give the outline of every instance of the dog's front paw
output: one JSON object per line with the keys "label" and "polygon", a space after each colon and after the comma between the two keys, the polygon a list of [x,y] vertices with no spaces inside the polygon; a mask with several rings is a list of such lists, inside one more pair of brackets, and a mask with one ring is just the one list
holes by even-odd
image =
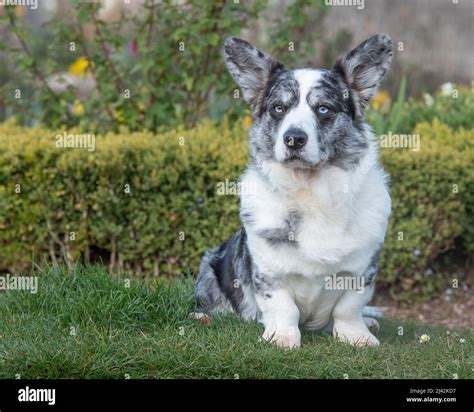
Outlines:
{"label": "dog's front paw", "polygon": [[198,321],[203,325],[207,326],[211,324],[211,317],[208,315],[204,313],[200,312],[194,312],[190,313],[190,318],[194,319]]}
{"label": "dog's front paw", "polygon": [[342,328],[335,325],[333,330],[333,334],[334,338],[344,343],[348,343],[354,346],[365,346],[376,347],[380,344],[377,338],[373,335],[370,332],[367,328]]}
{"label": "dog's front paw", "polygon": [[273,331],[275,330],[266,329],[261,338],[265,340],[275,344],[280,347],[285,348],[283,349],[289,350],[297,348],[301,346],[301,335],[300,331],[296,327],[296,330],[289,330],[284,333],[278,332]]}

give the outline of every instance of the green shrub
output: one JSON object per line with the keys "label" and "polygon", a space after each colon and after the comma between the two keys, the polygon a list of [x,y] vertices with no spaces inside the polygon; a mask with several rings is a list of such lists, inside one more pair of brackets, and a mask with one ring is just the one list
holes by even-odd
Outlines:
{"label": "green shrub", "polygon": [[[236,120],[248,110],[242,98],[234,98],[236,86],[225,67],[222,48],[226,37],[239,34],[244,30],[254,33],[257,26],[265,19],[265,36],[258,35],[259,46],[286,62],[307,66],[316,53],[314,44],[325,32],[323,21],[330,9],[322,0],[298,0],[292,3],[279,18],[269,18],[273,7],[263,0],[229,1],[175,0],[143,1],[136,14],[125,5],[122,13],[112,22],[105,23],[100,16],[104,1],[66,1],[71,9],[66,17],[54,16],[38,29],[31,22],[29,16],[22,17],[17,15],[15,6],[5,6],[0,14],[0,24],[5,27],[0,38],[0,48],[4,62],[0,76],[0,120],[13,116],[24,125],[40,123],[53,129],[79,125],[86,129],[101,133],[112,130],[117,131],[119,125],[125,125],[131,130],[149,130],[154,132],[184,124],[191,128],[200,119],[206,117],[221,119],[227,115]],[[63,77],[71,76],[76,84],[97,84],[89,93],[63,88],[56,85],[59,74]]]}
{"label": "green shrub", "polygon": [[[25,269],[33,257],[37,261],[65,259],[71,263],[81,255],[87,261],[102,257],[112,269],[125,268],[139,273],[143,271],[159,274],[174,274],[186,268],[195,268],[203,248],[230,235],[238,223],[238,199],[234,196],[215,196],[217,182],[238,177],[247,159],[245,136],[242,127],[229,128],[226,122],[215,128],[208,121],[191,130],[179,129],[163,135],[136,133],[107,134],[96,138],[96,150],[94,154],[84,149],[55,148],[55,132],[40,128],[19,128],[10,122],[0,125],[0,242],[0,268],[13,271]],[[15,191],[19,186],[21,193]]]}
{"label": "green shrub", "polygon": [[367,112],[367,119],[377,134],[382,134],[387,132],[408,134],[415,128],[417,124],[425,121],[430,122],[435,119],[439,119],[443,123],[456,130],[460,128],[469,129],[474,128],[474,118],[472,114],[474,110],[474,92],[465,86],[447,83],[434,95],[427,94],[421,99],[413,99],[405,100],[406,92],[406,81],[403,77],[399,86],[399,90],[394,102],[390,102],[390,97],[386,91],[380,91],[374,98]]}
{"label": "green shrub", "polygon": [[[51,128],[70,127],[80,124],[85,128],[99,132],[116,130],[120,124],[126,124],[130,130],[146,130],[158,131],[162,127],[174,127],[181,124],[194,125],[197,120],[209,114],[209,99],[217,94],[224,114],[231,104],[233,109],[243,112],[243,104],[232,98],[235,86],[230,76],[226,75],[222,52],[223,41],[226,37],[254,24],[265,7],[265,2],[252,0],[238,3],[221,0],[211,1],[189,0],[178,2],[168,0],[143,2],[138,13],[133,13],[126,5],[115,22],[104,23],[99,12],[104,2],[87,2],[74,0],[69,2],[70,10],[67,18],[54,16],[40,29],[34,28],[28,19],[17,16],[15,7],[5,7],[0,16],[0,22],[5,28],[5,35],[0,40],[0,49],[4,53],[5,75],[0,78],[0,90],[7,109],[5,115],[15,117],[24,124],[39,122]],[[97,87],[86,97],[72,89],[64,91],[54,87],[46,80],[59,74],[75,75],[74,80],[80,83],[94,79]],[[94,28],[94,37],[86,33]],[[16,93],[21,90],[21,99]]]}
{"label": "green shrub", "polygon": [[[236,181],[247,162],[247,131],[243,121],[232,126],[225,122],[217,126],[207,120],[190,130],[180,129],[162,134],[120,132],[96,137],[96,150],[56,148],[55,132],[41,128],[21,128],[9,122],[0,125],[0,269],[14,272],[28,269],[32,262],[95,261],[102,259],[114,272],[124,270],[142,274],[174,276],[184,272],[196,271],[203,251],[229,237],[239,224],[238,214],[239,202],[237,197],[217,195],[218,182]],[[465,257],[474,250],[473,221],[473,147],[474,131],[454,130],[435,120],[431,123],[422,123],[413,131],[421,135],[421,149],[418,153],[408,149],[382,149],[383,162],[391,177],[393,211],[388,230],[380,274],[380,285],[387,288],[396,299],[406,300],[431,297],[449,286],[454,266],[450,253],[456,246],[458,254]],[[401,231],[404,240],[398,240]]]}
{"label": "green shrub", "polygon": [[402,300],[429,298],[452,286],[451,281],[456,277],[461,284],[451,253],[456,248],[457,255],[466,258],[474,251],[474,238],[473,234],[474,220],[473,208],[474,204],[474,188],[472,184],[474,177],[474,130],[466,131],[462,129],[456,132],[436,119],[431,123],[420,123],[412,133],[420,136],[420,151],[409,149],[381,149],[382,161],[391,178],[392,213],[382,256],[382,264],[380,276],[380,286],[388,287],[391,294],[394,298]]}
{"label": "green shrub", "polygon": [[[389,130],[395,132],[399,130],[399,126],[403,118],[403,108],[405,103],[406,87],[406,77],[403,77],[400,83],[399,89],[396,100],[392,106],[389,101],[390,99],[388,93],[384,91],[379,92],[375,97],[371,106],[366,114],[367,120],[372,126],[375,133],[382,134]],[[379,96],[383,96],[381,100],[387,100],[385,104],[387,107],[374,108],[375,103],[379,104],[378,99]]]}
{"label": "green shrub", "polygon": [[[474,95],[472,89],[464,86],[447,84],[447,89],[444,93],[440,92],[432,97],[432,103],[429,104],[425,101],[415,100],[411,99],[405,106],[403,115],[406,120],[402,124],[401,133],[407,133],[415,127],[419,123],[425,121],[430,121],[437,118],[441,121],[455,130],[460,128],[469,129],[474,128]],[[430,96],[426,95],[425,99],[430,101]]]}

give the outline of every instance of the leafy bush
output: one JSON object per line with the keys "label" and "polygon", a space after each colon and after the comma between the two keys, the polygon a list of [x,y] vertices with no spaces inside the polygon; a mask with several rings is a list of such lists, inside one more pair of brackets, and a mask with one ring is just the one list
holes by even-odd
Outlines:
{"label": "leafy bush", "polygon": [[402,78],[396,100],[392,105],[389,95],[384,91],[378,93],[375,97],[367,114],[367,118],[377,134],[381,134],[387,132],[407,134],[411,133],[418,123],[426,121],[430,122],[434,119],[439,119],[443,123],[455,130],[461,128],[470,129],[474,128],[474,118],[472,114],[474,110],[474,93],[465,86],[459,86],[449,83],[445,83],[438,92],[433,95],[425,93],[424,98],[416,100],[412,98],[405,102],[406,80]]}
{"label": "leafy bush", "polygon": [[[0,238],[0,269],[18,270],[26,268],[30,260],[55,262],[64,258],[71,264],[81,255],[86,262],[102,258],[114,270],[122,268],[139,273],[143,271],[159,274],[174,274],[186,268],[194,268],[204,247],[230,235],[238,222],[238,199],[234,196],[216,196],[216,182],[239,177],[247,157],[243,127],[229,128],[226,122],[215,128],[207,121],[192,130],[179,129],[165,134],[135,133],[108,134],[97,138],[94,155],[86,149],[56,148],[56,133],[42,128],[20,128],[9,122],[0,125]],[[72,129],[68,132],[72,134],[80,132]]]}
{"label": "leafy bush", "polygon": [[433,96],[426,94],[424,101],[411,99],[405,104],[403,114],[404,121],[401,124],[400,133],[409,133],[419,123],[425,121],[429,122],[436,118],[447,125],[456,130],[460,128],[470,129],[474,128],[474,118],[472,114],[474,111],[474,94],[471,89],[464,86],[459,86],[447,83],[442,86],[440,91]]}
{"label": "leafy bush", "polygon": [[459,267],[453,264],[461,257],[464,261],[474,250],[473,226],[474,222],[474,189],[472,185],[474,178],[474,128],[468,131],[461,129],[456,132],[448,126],[436,119],[431,123],[424,122],[418,125],[412,133],[420,135],[421,145],[419,152],[408,149],[381,149],[382,161],[391,178],[392,214],[382,256],[381,280],[380,285],[388,287],[392,296],[401,300],[429,298],[452,286],[451,281],[457,278],[460,284],[462,280],[456,271]]}
{"label": "leafy bush", "polygon": [[[125,270],[141,274],[173,276],[183,272],[196,271],[203,251],[229,237],[239,224],[238,216],[239,202],[237,196],[219,196],[217,189],[218,182],[236,181],[247,162],[247,131],[243,121],[232,126],[225,122],[217,126],[209,121],[189,130],[182,128],[161,134],[120,132],[97,137],[95,154],[84,149],[56,148],[56,133],[44,128],[21,128],[9,122],[0,125],[0,254],[0,270],[17,271],[27,269],[31,262],[60,262],[64,259],[71,265],[78,259],[86,262],[101,260],[113,271]],[[454,130],[434,119],[433,123],[420,123],[413,132],[421,135],[421,149],[418,153],[408,149],[382,149],[383,162],[391,177],[393,211],[388,230],[380,274],[380,285],[387,288],[396,299],[405,300],[427,298],[450,286],[455,266],[451,251],[456,248],[457,255],[466,258],[474,249],[474,229],[473,150],[474,130]]]}
{"label": "leafy bush", "polygon": [[391,106],[389,94],[384,91],[377,93],[367,113],[367,121],[372,125],[374,132],[380,135],[387,131],[396,132],[399,128],[400,123],[403,119],[402,112],[405,101],[406,87],[406,78],[403,77],[400,84],[398,94],[395,103]]}
{"label": "leafy bush", "polygon": [[[126,7],[116,21],[106,23],[101,18],[100,7],[103,2],[90,2],[71,0],[67,18],[58,16],[45,23],[42,28],[32,28],[28,20],[17,15],[15,7],[5,7],[4,13],[0,13],[0,23],[5,26],[5,35],[0,41],[0,50],[5,66],[0,75],[0,119],[14,115],[21,124],[30,125],[40,123],[51,128],[80,126],[94,132],[117,131],[120,125],[126,125],[131,130],[150,130],[156,132],[183,124],[193,127],[199,118],[208,117],[219,120],[228,115],[235,120],[245,113],[246,107],[235,94],[236,86],[225,68],[222,50],[224,39],[230,35],[239,35],[244,28],[253,33],[262,13],[267,7],[267,2],[255,0],[238,2],[221,0],[210,1],[190,0],[177,2],[172,0],[154,1],[146,0],[138,13],[132,13]],[[312,42],[319,39],[324,30],[323,19],[329,10],[322,0],[296,0],[280,18],[266,22],[267,34],[261,47],[285,61],[297,59],[303,65],[316,54]]]}
{"label": "leafy bush", "polygon": [[[291,60],[292,67],[307,67],[309,58],[313,58],[316,53],[314,45],[315,41],[321,40],[324,32],[323,24],[325,16],[329,13],[330,8],[323,1],[317,0],[294,0],[276,20],[270,28],[268,47],[268,51],[275,59],[283,61],[287,59],[289,50],[292,53]],[[324,53],[332,44],[327,43],[324,48]],[[328,64],[333,64],[335,60],[331,60]]]}
{"label": "leafy bush", "polygon": [[[8,112],[27,125],[36,120],[52,128],[81,124],[89,130],[102,131],[116,130],[119,125],[125,123],[132,130],[146,129],[156,131],[162,126],[174,126],[184,123],[192,125],[207,112],[208,97],[216,92],[227,97],[227,108],[231,100],[234,87],[229,76],[223,76],[222,42],[229,34],[236,34],[257,18],[265,3],[255,1],[238,3],[222,0],[207,2],[188,0],[182,4],[169,0],[157,2],[146,1],[140,13],[134,14],[125,10],[117,21],[107,24],[100,17],[101,2],[71,1],[72,9],[67,19],[57,17],[48,22],[46,32],[51,44],[37,56],[33,52],[38,36],[28,28],[28,24],[16,15],[14,7],[6,7],[1,19],[10,34],[1,45],[11,78],[5,80],[2,90],[7,99]],[[87,81],[96,86],[82,98],[74,86],[65,88],[69,83],[69,76],[73,76],[71,82],[83,85]],[[62,51],[63,57],[57,62],[58,51]],[[17,94],[18,89],[22,94],[20,99]],[[87,33],[93,28],[93,36]],[[64,87],[52,86],[63,83]],[[73,63],[67,72],[68,63]]]}

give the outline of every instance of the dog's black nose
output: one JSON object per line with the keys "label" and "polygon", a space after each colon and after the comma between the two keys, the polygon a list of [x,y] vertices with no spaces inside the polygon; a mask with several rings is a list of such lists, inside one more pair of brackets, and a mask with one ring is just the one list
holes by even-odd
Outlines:
{"label": "dog's black nose", "polygon": [[294,150],[298,150],[302,148],[307,142],[308,138],[305,132],[299,129],[290,129],[285,132],[283,137],[284,143],[289,149]]}

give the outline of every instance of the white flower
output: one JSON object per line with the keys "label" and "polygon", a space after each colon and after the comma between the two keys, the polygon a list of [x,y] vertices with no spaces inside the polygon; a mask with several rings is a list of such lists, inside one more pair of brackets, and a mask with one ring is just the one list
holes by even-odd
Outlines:
{"label": "white flower", "polygon": [[442,84],[440,88],[441,92],[442,95],[447,96],[452,96],[454,88],[454,84],[450,82],[449,82]]}
{"label": "white flower", "polygon": [[420,336],[420,343],[424,344],[429,343],[430,339],[430,336],[426,334],[424,334]]}
{"label": "white flower", "polygon": [[425,102],[426,106],[430,107],[431,106],[434,104],[434,100],[432,96],[428,93],[424,93],[423,97]]}
{"label": "white flower", "polygon": [[458,341],[462,344],[463,344],[467,341],[463,338],[462,338]]}

